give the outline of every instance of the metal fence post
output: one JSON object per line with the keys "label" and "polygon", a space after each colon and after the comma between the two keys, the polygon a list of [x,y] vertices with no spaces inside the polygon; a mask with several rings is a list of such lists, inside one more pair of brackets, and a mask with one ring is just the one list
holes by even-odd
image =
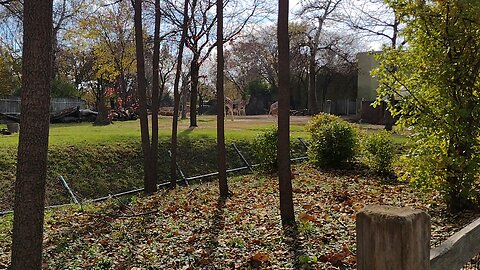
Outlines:
{"label": "metal fence post", "polygon": [[236,145],[233,142],[232,145],[237,153],[240,157],[244,163],[248,168],[251,172],[254,172],[252,167],[251,166],[247,161]]}

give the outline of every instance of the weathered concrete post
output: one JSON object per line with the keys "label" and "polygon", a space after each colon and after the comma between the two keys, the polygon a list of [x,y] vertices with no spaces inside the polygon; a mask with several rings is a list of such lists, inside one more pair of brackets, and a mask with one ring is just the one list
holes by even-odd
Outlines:
{"label": "weathered concrete post", "polygon": [[330,100],[326,100],[325,103],[325,107],[324,112],[328,114],[330,114],[332,110],[332,101]]}
{"label": "weathered concrete post", "polygon": [[357,270],[430,270],[430,265],[429,257],[430,255],[430,218],[425,212],[408,208],[400,208],[388,206],[367,206],[358,213],[356,219],[357,249]]}

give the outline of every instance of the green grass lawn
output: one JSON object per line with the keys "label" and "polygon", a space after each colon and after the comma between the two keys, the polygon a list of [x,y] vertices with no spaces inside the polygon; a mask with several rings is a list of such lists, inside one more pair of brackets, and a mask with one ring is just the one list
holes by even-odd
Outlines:
{"label": "green grass lawn", "polygon": [[[50,128],[50,134],[49,141],[50,145],[106,144],[129,141],[140,141],[140,129],[139,120],[135,121],[115,122],[111,125],[105,126],[94,126],[90,123],[51,124]],[[276,124],[276,117],[258,116],[250,116],[246,117],[237,117],[235,121],[225,120],[225,136],[227,140],[248,140],[252,139],[262,130]],[[216,120],[215,116],[200,116],[198,119],[198,128],[189,128],[189,119],[179,121],[179,129],[178,133],[180,138],[216,138]],[[291,126],[291,134],[292,138],[308,136],[304,130],[304,125],[308,121],[308,117],[292,117]],[[171,117],[160,117],[159,124],[160,129],[159,134],[160,138],[166,139],[171,136]],[[0,146],[12,147],[18,145],[18,134],[7,136],[0,136]]]}
{"label": "green grass lawn", "polygon": [[[52,124],[50,130],[50,142],[48,158],[47,187],[47,204],[55,204],[68,202],[68,198],[57,180],[61,174],[67,180],[73,189],[85,198],[93,198],[123,191],[142,186],[143,172],[139,121],[116,122],[108,126],[94,126],[90,123]],[[188,177],[216,171],[216,116],[200,116],[198,120],[199,127],[190,130],[188,119],[179,122],[179,136],[178,163]],[[244,165],[230,144],[235,143],[249,162],[255,164],[260,162],[253,154],[255,146],[252,141],[254,137],[265,129],[276,124],[276,117],[258,116],[247,116],[225,121],[227,156],[227,166],[232,169]],[[11,208],[13,200],[13,184],[15,180],[18,134],[4,136],[0,134],[0,193],[0,210]],[[168,150],[170,149],[171,117],[161,117],[159,122],[160,130],[159,155],[158,165],[160,182],[169,181],[169,160]],[[309,137],[304,127],[310,117],[291,117],[292,157],[305,156],[305,147],[296,139],[300,137],[305,139]],[[374,132],[382,126],[358,125],[367,132]],[[405,137],[393,135],[396,142],[400,147]]]}

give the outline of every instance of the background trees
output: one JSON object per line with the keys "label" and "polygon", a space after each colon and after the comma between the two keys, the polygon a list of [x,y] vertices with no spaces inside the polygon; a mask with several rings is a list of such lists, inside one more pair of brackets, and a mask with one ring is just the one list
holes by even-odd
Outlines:
{"label": "background trees", "polygon": [[[190,64],[191,87],[190,90],[190,125],[193,127],[197,126],[196,116],[197,112],[198,94],[198,89],[200,74],[200,69],[203,63],[209,59],[210,54],[216,47],[217,38],[215,33],[216,29],[217,15],[214,10],[215,6],[215,1],[198,0],[192,0],[190,4],[188,17],[190,21],[187,34],[186,45],[192,56]],[[247,1],[242,1],[230,0],[224,2],[224,10],[226,10],[224,28],[224,42],[232,41],[244,28],[248,23],[252,23],[254,16],[262,18],[264,14],[262,10],[267,8],[265,2],[259,0]],[[167,1],[163,11],[166,18],[171,24],[181,28],[181,19],[183,15],[176,2],[171,1]]]}
{"label": "background trees", "polygon": [[20,78],[21,66],[18,59],[13,58],[10,52],[6,49],[0,46],[0,81],[2,82],[0,85],[0,96],[13,94],[14,92],[19,90],[20,86]]}

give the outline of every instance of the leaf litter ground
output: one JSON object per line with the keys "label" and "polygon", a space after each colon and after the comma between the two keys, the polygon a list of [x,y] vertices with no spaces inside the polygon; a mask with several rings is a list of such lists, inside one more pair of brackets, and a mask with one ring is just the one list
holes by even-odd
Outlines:
{"label": "leaf litter ground", "polygon": [[[450,216],[436,194],[423,195],[403,184],[385,181],[369,174],[361,168],[323,172],[303,163],[293,167],[294,198],[297,226],[283,230],[279,216],[278,184],[276,176],[254,175],[243,176],[230,179],[230,188],[234,194],[229,200],[218,201],[217,183],[213,182],[181,187],[173,191],[162,190],[150,197],[125,197],[94,205],[85,205],[81,208],[67,208],[48,211],[46,217],[44,244],[44,268],[49,269],[355,269],[355,214],[366,205],[377,204],[414,207],[428,212],[432,218],[432,246],[437,246],[444,240],[477,217],[475,213],[464,213]],[[6,216],[0,219],[0,268],[8,266],[10,253],[12,216]]]}

